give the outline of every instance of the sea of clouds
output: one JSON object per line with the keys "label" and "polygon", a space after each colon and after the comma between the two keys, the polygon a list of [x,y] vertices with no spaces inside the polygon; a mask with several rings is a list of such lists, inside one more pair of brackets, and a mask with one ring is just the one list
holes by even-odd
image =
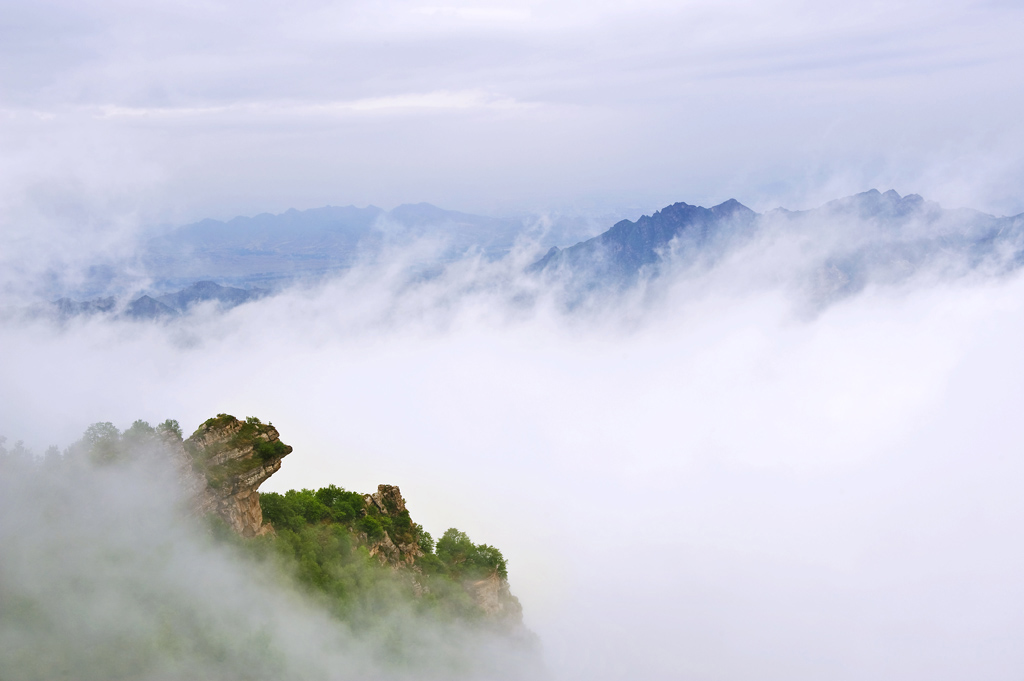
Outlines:
{"label": "sea of clouds", "polygon": [[[823,222],[800,234],[770,232],[713,262],[699,262],[621,293],[599,293],[567,306],[559,282],[523,275],[539,251],[528,244],[497,263],[469,257],[426,279],[408,276],[417,245],[325,281],[305,282],[225,313],[209,307],[165,324],[83,316],[61,322],[25,310],[105,281],[127,296],[152,284],[137,255],[143,227],[313,206],[426,201],[488,214],[558,210],[633,217],[681,199],[710,206],[732,196],[757,209],[805,208],[876,185],[1001,215],[1021,212],[1021,4],[966,0],[808,4],[799,0],[600,3],[522,0],[427,2],[182,3],[43,0],[11,3],[1,27],[0,181],[0,434],[36,452],[69,446],[91,422],[177,419],[187,432],[218,411],[272,421],[293,451],[266,491],[337,484],[365,492],[380,483],[399,484],[415,519],[436,536],[452,525],[502,549],[528,626],[539,635],[548,672],[555,679],[1018,679],[1024,669],[1020,407],[1024,382],[1024,279],[1004,262],[969,263],[955,253],[936,252],[922,267],[877,272],[840,296],[823,262],[866,241],[887,250],[877,225]],[[80,471],[69,477],[42,470],[0,478],[0,655],[25,678],[113,678],[119,661],[157,660],[155,677],[298,677],[387,675],[377,655],[290,592],[276,590],[173,517],[174,490],[138,471]],[[483,676],[521,669],[484,641],[440,633],[429,645],[477,647]],[[222,646],[148,658],[154,641],[193,641],[230,631]],[[26,597],[42,604],[37,619],[12,619]]]}
{"label": "sea of clouds", "polygon": [[[187,431],[218,412],[271,420],[294,450],[265,491],[332,484],[368,491],[380,483],[400,485],[415,520],[436,535],[452,525],[502,549],[529,628],[539,635],[548,673],[563,679],[701,678],[712,679],[1017,678],[1024,664],[1020,650],[1024,503],[1016,487],[1023,469],[1017,413],[1024,389],[1024,280],[1016,273],[937,265],[896,281],[868,281],[863,291],[822,304],[813,275],[824,243],[842,242],[850,225],[820,224],[815,237],[770,234],[721,259],[620,293],[597,293],[583,305],[565,306],[555,285],[522,274],[536,252],[526,247],[503,260],[466,259],[428,280],[404,277],[401,256],[222,312],[211,307],[167,324],[83,317],[64,322],[8,315],[0,328],[6,362],[0,368],[0,432],[35,449],[71,443],[91,422],[178,419]],[[27,540],[5,511],[2,530],[31,567],[59,556],[20,549]],[[65,525],[46,521],[30,526],[44,544]],[[109,569],[131,572],[132,560]]]}

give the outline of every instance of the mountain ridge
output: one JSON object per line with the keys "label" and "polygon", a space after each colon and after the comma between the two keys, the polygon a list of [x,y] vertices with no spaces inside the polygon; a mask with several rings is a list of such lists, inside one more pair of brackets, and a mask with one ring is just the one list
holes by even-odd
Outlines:
{"label": "mountain ridge", "polygon": [[[870,281],[897,282],[932,264],[954,273],[983,267],[993,272],[1008,271],[1024,265],[1024,214],[998,217],[967,208],[947,209],[918,195],[872,189],[803,210],[772,209],[759,214],[733,198],[708,208],[679,201],[633,220],[619,220],[597,235],[563,246],[557,243],[522,269],[573,304],[597,290],[624,290],[641,282],[652,282],[664,274],[710,267],[759,239],[794,238],[804,244],[802,260],[795,263],[822,301],[856,292]],[[401,263],[410,282],[433,278],[444,271],[445,264],[473,252],[495,258],[509,254],[501,250],[525,235],[524,228],[510,219],[484,218],[423,203],[400,205],[388,212],[378,208],[334,207],[235,218],[226,222],[206,220],[179,228],[177,234],[199,238],[182,257],[211,265],[227,251],[226,269],[213,278],[184,280],[181,289],[165,293],[148,293],[122,304],[110,297],[79,301],[64,297],[53,302],[48,313],[60,319],[93,314],[140,320],[168,320],[189,313],[197,304],[213,302],[221,311],[270,295],[271,288],[230,286],[228,282],[239,279],[236,265],[267,280],[338,273],[372,251],[382,259],[431,234],[443,232],[462,245],[437,260],[437,253]],[[191,252],[202,247],[205,238],[215,247],[206,257]],[[293,234],[281,227],[291,224],[301,226]],[[500,246],[486,255],[487,244]],[[778,272],[775,280],[791,274]]]}
{"label": "mountain ridge", "polygon": [[1013,269],[1024,263],[1024,214],[998,217],[968,209],[946,210],[914,193],[901,197],[895,190],[872,190],[840,198],[811,209],[792,211],[780,208],[760,214],[731,199],[709,209],[678,202],[634,221],[623,220],[597,236],[563,249],[553,248],[526,268],[526,272],[563,282],[572,300],[602,287],[624,288],[643,280],[652,281],[665,270],[691,267],[700,262],[709,264],[767,234],[795,236],[806,241],[821,237],[824,227],[834,228],[834,239],[819,248],[827,248],[811,277],[818,279],[827,298],[859,291],[873,275],[889,282],[904,279],[925,266],[956,256],[968,270],[986,263],[997,269]]}

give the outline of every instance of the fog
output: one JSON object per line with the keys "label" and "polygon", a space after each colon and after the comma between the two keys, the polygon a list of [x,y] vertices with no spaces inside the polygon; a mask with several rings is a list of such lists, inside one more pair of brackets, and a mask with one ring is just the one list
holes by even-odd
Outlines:
{"label": "fog", "polygon": [[820,303],[808,274],[822,244],[844,242],[856,226],[820,224],[811,242],[791,235],[758,240],[719,261],[573,308],[520,268],[533,257],[528,248],[496,263],[472,259],[453,264],[436,278],[411,282],[395,267],[371,266],[220,313],[211,308],[166,324],[79,317],[65,324],[9,318],[0,331],[7,358],[0,372],[0,431],[36,449],[68,444],[91,422],[178,419],[186,431],[218,412],[271,420],[294,450],[264,491],[335,484],[368,491],[380,483],[400,485],[414,519],[432,533],[453,526],[502,549],[529,628],[539,635],[547,668],[555,679],[1017,678],[1024,663],[1019,648],[1022,563],[1019,434],[1016,412],[1023,384],[1024,284],[1019,275],[940,264],[898,281],[874,280],[856,295]]}
{"label": "fog", "polygon": [[[883,224],[825,220],[789,230],[781,223],[716,255],[674,264],[633,288],[578,291],[563,279],[524,273],[544,250],[526,238],[505,258],[468,257],[410,275],[439,245],[408,242],[328,279],[293,282],[269,297],[226,311],[200,306],[176,320],[140,323],[101,314],[58,320],[32,313],[59,296],[134,295],[158,285],[140,252],[147,239],[177,224],[312,207],[417,203],[549,225],[566,216],[603,229],[677,201],[711,206],[733,197],[756,210],[805,209],[876,186],[1002,216],[1024,211],[1021,4],[996,0],[816,3],[793,0],[706,2],[381,1],[270,3],[17,0],[5,4],[0,33],[0,434],[36,452],[71,445],[91,422],[177,419],[187,432],[218,412],[271,420],[294,450],[265,491],[336,484],[359,492],[399,484],[415,521],[436,535],[451,526],[503,550],[511,582],[554,679],[1017,679],[1022,670],[1020,427],[1024,293],[1017,251],[972,260],[961,246],[907,241],[929,256],[910,263]],[[175,493],[143,472],[78,471],[87,485],[46,470],[0,481],[0,594],[35,593],[57,628],[17,631],[0,600],[0,654],[47,650],[52,636],[79,663],[100,646],[164,626],[121,589],[183,605],[168,616],[187,630],[182,656],[155,659],[162,676],[235,676],[257,641],[271,641],[269,671],[286,677],[389,676],[373,637],[358,639],[283,587],[261,591],[269,576],[217,548],[166,509]],[[428,629],[425,647],[470,656],[487,675],[519,672],[500,649],[468,634]],[[892,256],[847,289],[826,277],[832,256]],[[205,630],[225,635],[219,654],[187,647]],[[50,516],[23,513],[35,498],[54,499]],[[213,618],[192,630],[182,611]],[[225,633],[221,616],[253,625]],[[36,667],[39,679],[65,671]]]}
{"label": "fog", "polygon": [[6,679],[261,679],[538,678],[528,644],[424,616],[407,602],[377,598],[378,609],[345,626],[297,588],[272,561],[257,562],[229,543],[215,542],[207,526],[187,513],[188,505],[168,450],[156,443],[137,443],[123,454],[130,460],[114,465],[97,465],[76,445],[62,456],[53,452],[36,465],[16,448],[0,450],[0,537],[5,548],[0,560],[0,662]]}

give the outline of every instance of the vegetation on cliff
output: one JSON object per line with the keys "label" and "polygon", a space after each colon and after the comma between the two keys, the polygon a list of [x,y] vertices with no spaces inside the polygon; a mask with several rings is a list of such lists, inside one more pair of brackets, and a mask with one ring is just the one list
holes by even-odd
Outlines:
{"label": "vegetation on cliff", "polygon": [[[229,414],[219,414],[200,425],[193,435],[183,443],[192,459],[193,467],[204,475],[209,485],[214,488],[220,487],[233,477],[245,474],[275,460],[279,460],[290,452],[290,448],[278,439],[271,423],[263,424],[257,417],[248,417],[242,422]],[[228,456],[233,452],[251,453],[251,456],[235,457]],[[230,435],[226,438],[209,439],[225,431]]]}
{"label": "vegetation on cliff", "polygon": [[159,443],[161,436],[181,438],[181,430],[177,421],[169,419],[155,427],[142,420],[137,420],[122,433],[110,422],[94,423],[88,427],[79,442],[72,446],[73,449],[86,452],[89,458],[96,463],[113,463],[126,460]]}
{"label": "vegetation on cliff", "polygon": [[[419,611],[434,613],[445,618],[466,618],[478,620],[492,614],[483,608],[466,585],[496,575],[504,581],[507,577],[506,561],[497,548],[483,544],[474,544],[465,533],[451,527],[435,544],[430,534],[412,520],[407,509],[380,509],[364,495],[332,485],[316,490],[291,490],[283,494],[263,493],[260,498],[265,520],[272,524],[277,532],[248,543],[249,549],[264,557],[272,555],[310,592],[316,594],[335,612],[348,618],[385,593],[407,596]],[[399,548],[390,555],[378,550],[387,541]]]}
{"label": "vegetation on cliff", "polygon": [[176,421],[168,420],[154,428],[140,420],[122,433],[109,422],[90,425],[80,442],[69,449],[103,465],[124,462],[144,451],[165,450],[178,457],[179,475],[191,494],[193,511],[206,518],[217,540],[235,547],[245,557],[284,573],[290,582],[342,620],[361,627],[371,626],[386,613],[409,609],[442,621],[470,621],[507,627],[520,624],[522,608],[508,591],[506,559],[495,546],[474,543],[465,533],[451,527],[437,541],[413,520],[398,487],[381,484],[375,494],[360,494],[332,484],[316,490],[291,490],[282,494],[256,492],[258,486],[278,469],[291,448],[280,441],[276,428],[252,416],[242,420],[220,413],[202,424],[185,440]]}
{"label": "vegetation on cliff", "polygon": [[[459,579],[487,566],[459,556],[460,533],[452,530],[456,550],[429,552],[430,536],[411,520],[397,487],[382,485],[374,494],[360,495],[337,487],[266,496],[268,512],[280,528],[275,532],[259,517],[263,534],[246,534],[234,522],[241,498],[243,510],[260,497],[255,488],[267,466],[213,489],[198,472],[173,421],[154,428],[140,421],[122,432],[110,423],[94,424],[80,441],[61,452],[54,446],[38,458],[19,441],[8,447],[0,436],[0,606],[0,676],[6,681],[45,681],[72,678],[87,681],[124,681],[143,679],[233,681],[325,681],[342,678],[442,681],[489,679],[536,679],[542,676],[534,637],[505,611],[497,616],[482,591],[494,595],[497,572],[474,582]],[[230,440],[242,421],[223,419],[220,427],[205,431],[210,446]],[[220,451],[229,459],[260,458],[245,447]]]}

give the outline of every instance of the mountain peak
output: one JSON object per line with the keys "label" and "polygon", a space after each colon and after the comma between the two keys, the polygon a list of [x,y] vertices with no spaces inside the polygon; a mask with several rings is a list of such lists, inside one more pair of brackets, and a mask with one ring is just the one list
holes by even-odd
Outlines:
{"label": "mountain peak", "polygon": [[710,208],[678,202],[665,207],[651,215],[644,215],[635,221],[622,220],[600,235],[560,251],[552,250],[530,267],[530,271],[540,271],[563,264],[580,271],[590,270],[599,276],[610,276],[621,282],[637,277],[642,268],[658,266],[667,250],[678,250],[690,252],[710,245],[715,248],[748,229],[758,214],[733,198]]}

